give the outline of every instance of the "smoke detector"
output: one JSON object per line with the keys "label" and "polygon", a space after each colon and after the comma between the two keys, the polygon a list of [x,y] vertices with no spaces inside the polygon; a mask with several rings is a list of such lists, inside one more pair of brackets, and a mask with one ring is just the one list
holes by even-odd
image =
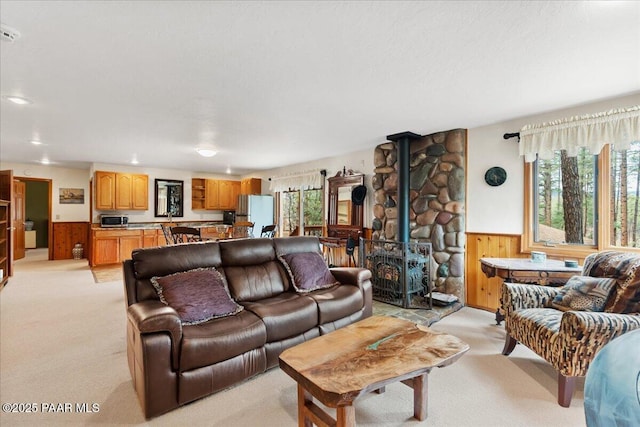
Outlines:
{"label": "smoke detector", "polygon": [[1,29],[0,36],[3,41],[5,41],[12,42],[16,40],[20,37],[20,33],[16,30],[15,29],[8,26],[1,22],[0,27],[0,31]]}

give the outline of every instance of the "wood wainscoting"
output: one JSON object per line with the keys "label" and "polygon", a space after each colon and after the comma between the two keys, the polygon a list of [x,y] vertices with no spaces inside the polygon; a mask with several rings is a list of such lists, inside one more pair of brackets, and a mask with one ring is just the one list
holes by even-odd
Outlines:
{"label": "wood wainscoting", "polygon": [[83,258],[87,258],[89,253],[89,240],[90,222],[53,222],[52,233],[53,238],[50,243],[52,250],[52,254],[51,259],[56,260],[69,259],[73,259],[72,250],[77,243],[81,243],[84,249]]}
{"label": "wood wainscoting", "polygon": [[[472,307],[494,311],[500,306],[500,295],[503,279],[497,277],[487,278],[481,269],[480,258],[530,258],[530,253],[521,253],[521,236],[508,234],[467,233],[466,264],[466,304]],[[568,259],[577,260],[581,267],[584,263],[585,254],[580,253],[573,256],[558,251],[553,246],[546,251],[548,259],[564,260]]]}
{"label": "wood wainscoting", "polygon": [[480,258],[490,257],[499,258],[528,258],[529,254],[520,253],[520,235],[473,233],[467,233],[466,266],[466,304],[472,307],[494,311],[499,307],[502,279],[498,277],[487,278],[481,269]]}

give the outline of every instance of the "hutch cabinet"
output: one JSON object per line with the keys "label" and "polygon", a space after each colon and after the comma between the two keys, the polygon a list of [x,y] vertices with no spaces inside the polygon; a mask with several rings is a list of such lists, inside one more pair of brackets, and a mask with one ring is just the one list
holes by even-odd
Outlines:
{"label": "hutch cabinet", "polygon": [[3,272],[0,275],[0,289],[4,286],[8,279],[10,271],[9,270],[10,258],[9,260],[10,253],[9,249],[10,239],[8,238],[9,228],[10,203],[6,201],[0,200],[0,270]]}

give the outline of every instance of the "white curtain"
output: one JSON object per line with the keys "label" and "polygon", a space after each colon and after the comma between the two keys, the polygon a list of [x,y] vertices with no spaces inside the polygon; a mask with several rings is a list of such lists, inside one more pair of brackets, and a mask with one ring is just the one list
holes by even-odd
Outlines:
{"label": "white curtain", "polygon": [[640,141],[640,105],[636,105],[629,108],[612,110],[595,114],[572,117],[551,122],[524,126],[520,131],[520,155],[524,156],[526,162],[534,162],[537,154],[541,159],[552,159],[555,151],[565,149],[569,156],[576,156],[580,147],[585,147],[593,154],[599,154],[604,145],[611,144],[618,150],[623,150],[628,148],[633,141]]}
{"label": "white curtain", "polygon": [[319,169],[310,171],[296,172],[281,176],[271,178],[270,189],[274,192],[280,192],[290,190],[304,190],[322,187],[322,176]]}

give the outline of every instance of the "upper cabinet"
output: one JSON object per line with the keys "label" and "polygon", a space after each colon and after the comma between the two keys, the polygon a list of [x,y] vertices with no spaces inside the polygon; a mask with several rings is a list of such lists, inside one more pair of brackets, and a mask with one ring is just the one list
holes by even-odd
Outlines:
{"label": "upper cabinet", "polygon": [[235,210],[237,207],[238,199],[241,189],[241,182],[239,181],[193,178],[192,181],[192,210]]}
{"label": "upper cabinet", "polygon": [[148,210],[148,175],[101,171],[96,171],[94,180],[96,192],[96,210]]}
{"label": "upper cabinet", "polygon": [[259,178],[246,178],[241,180],[240,185],[241,186],[240,190],[240,194],[245,195],[260,195],[262,192],[262,180]]}

